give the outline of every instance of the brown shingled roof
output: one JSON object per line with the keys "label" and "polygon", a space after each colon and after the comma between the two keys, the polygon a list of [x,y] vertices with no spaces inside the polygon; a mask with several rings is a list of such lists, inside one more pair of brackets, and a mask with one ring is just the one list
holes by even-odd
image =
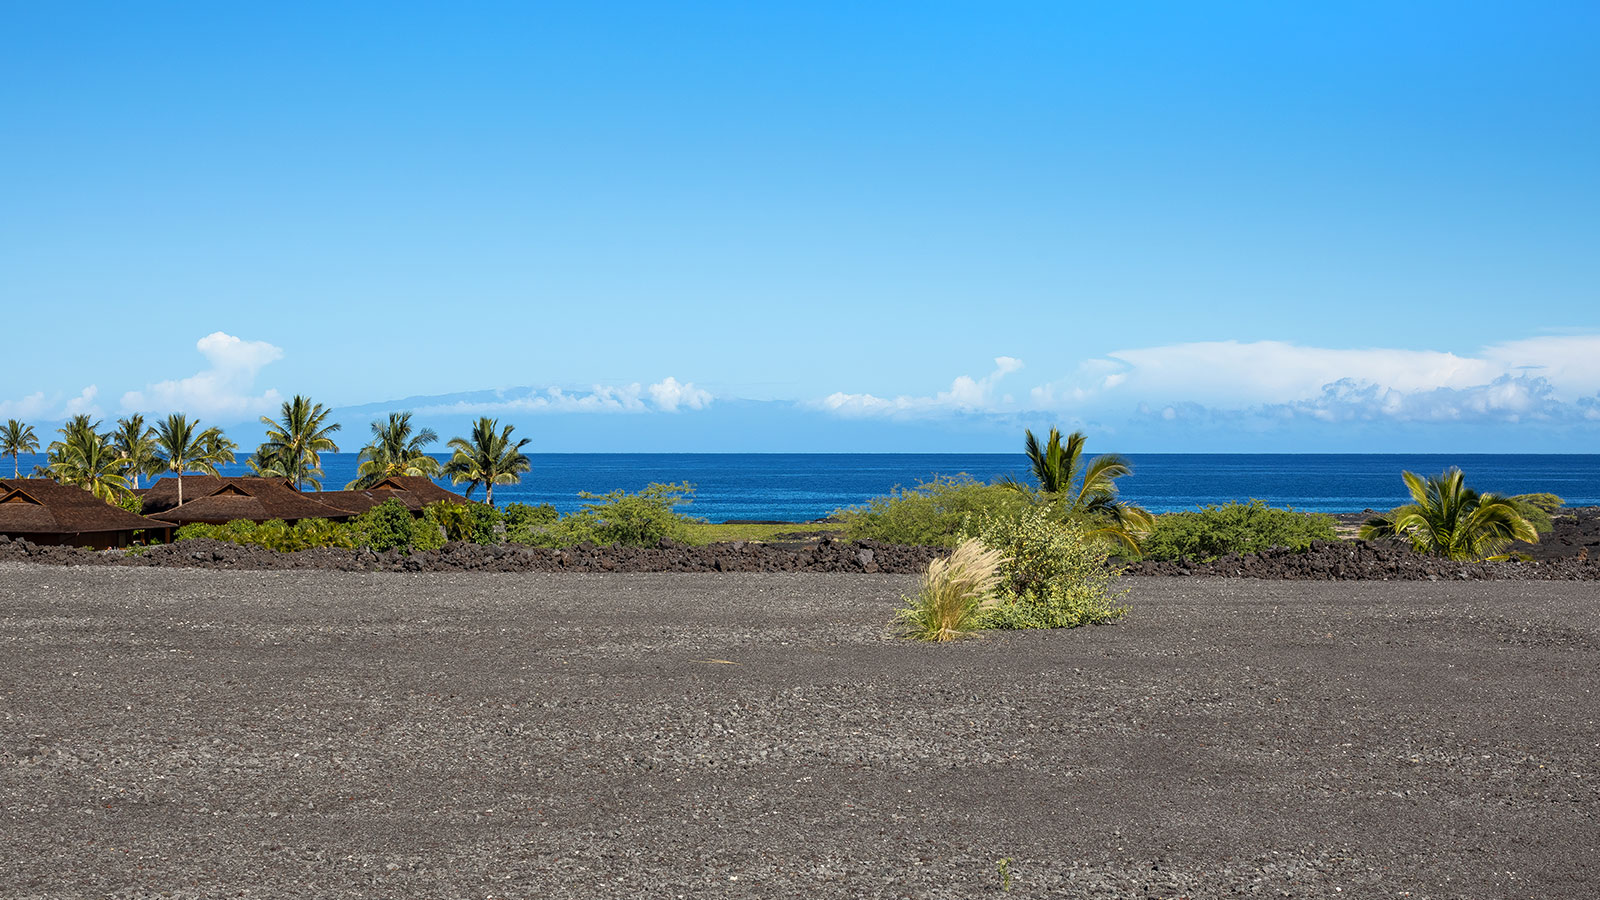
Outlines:
{"label": "brown shingled roof", "polygon": [[226,483],[238,481],[256,481],[273,480],[288,486],[287,479],[263,479],[252,476],[221,476],[201,474],[187,474],[179,476],[169,474],[152,481],[149,487],[135,492],[142,498],[144,514],[150,515],[172,509],[178,505],[178,481],[181,476],[184,500],[191,501],[211,494]]}
{"label": "brown shingled roof", "polygon": [[473,504],[477,502],[441,487],[428,477],[422,476],[392,476],[373,486],[372,491],[406,491],[422,498],[425,504],[440,501],[467,504]]}
{"label": "brown shingled roof", "polygon": [[438,486],[431,479],[421,476],[393,476],[368,489],[324,492],[317,496],[324,502],[361,514],[390,499],[398,500],[414,513],[420,513],[425,506],[440,501],[459,504],[472,504],[476,502]]}
{"label": "brown shingled roof", "polygon": [[164,521],[179,524],[195,522],[219,523],[240,519],[262,522],[277,519],[291,522],[302,519],[319,518],[341,521],[351,518],[352,512],[345,508],[324,503],[312,498],[322,496],[298,492],[280,479],[238,477],[222,479],[220,485],[206,495],[187,500],[183,505],[151,514]]}
{"label": "brown shingled roof", "polygon": [[49,479],[0,479],[0,534],[19,535],[48,535],[63,536],[144,530],[164,531],[171,527],[168,523],[146,518],[105,502],[79,487],[63,485]]}

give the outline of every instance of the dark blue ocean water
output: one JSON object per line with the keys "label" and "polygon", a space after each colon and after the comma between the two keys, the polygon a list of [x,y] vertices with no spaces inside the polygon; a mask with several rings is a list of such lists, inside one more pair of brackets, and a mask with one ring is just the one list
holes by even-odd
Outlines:
{"label": "dark blue ocean water", "polygon": [[[496,487],[496,502],[550,503],[565,512],[582,506],[578,491],[636,490],[652,482],[690,482],[696,484],[695,500],[685,511],[717,522],[729,519],[809,520],[938,475],[965,473],[984,481],[1001,475],[1026,476],[1025,458],[1016,454],[532,454],[532,470],[520,484]],[[1405,469],[1433,475],[1452,465],[1460,466],[1475,489],[1508,493],[1550,491],[1574,505],[1600,505],[1600,455],[1132,454],[1134,474],[1120,481],[1124,497],[1157,513],[1256,497],[1273,505],[1328,512],[1386,509],[1407,500],[1399,472]],[[324,455],[325,487],[336,490],[355,477],[355,454]],[[24,473],[43,459],[23,457]],[[245,474],[244,465],[229,467],[229,474]],[[0,463],[0,471],[10,475],[9,458]]]}

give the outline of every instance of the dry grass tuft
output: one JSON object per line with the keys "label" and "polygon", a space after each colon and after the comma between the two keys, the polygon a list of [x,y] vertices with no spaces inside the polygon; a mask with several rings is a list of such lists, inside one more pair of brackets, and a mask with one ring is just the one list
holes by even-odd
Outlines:
{"label": "dry grass tuft", "polygon": [[969,538],[961,542],[949,556],[932,561],[922,579],[918,595],[906,599],[908,605],[897,612],[896,619],[906,637],[930,642],[947,642],[969,635],[982,628],[987,614],[998,601],[994,591],[1000,581],[1000,568],[1005,558],[1000,551],[987,549],[979,540]]}

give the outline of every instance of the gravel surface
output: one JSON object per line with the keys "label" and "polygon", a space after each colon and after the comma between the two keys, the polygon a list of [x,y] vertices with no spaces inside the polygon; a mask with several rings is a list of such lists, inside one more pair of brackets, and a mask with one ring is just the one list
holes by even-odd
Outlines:
{"label": "gravel surface", "polygon": [[1328,582],[1131,578],[1130,614],[1121,625],[1048,633],[1000,634],[941,648],[890,639],[883,626],[909,577],[865,574],[573,575],[346,573],[63,567],[0,562],[0,897],[1001,897],[997,861],[1009,858],[1012,897],[1590,897],[1600,894],[1600,668],[1600,592],[1591,582]]}

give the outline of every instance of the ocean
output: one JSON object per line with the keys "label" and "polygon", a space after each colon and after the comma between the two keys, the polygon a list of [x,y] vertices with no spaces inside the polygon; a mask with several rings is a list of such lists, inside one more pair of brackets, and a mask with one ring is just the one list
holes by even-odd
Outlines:
{"label": "ocean", "polygon": [[[965,474],[986,481],[1001,475],[1026,478],[1026,460],[1021,454],[531,454],[532,469],[519,484],[496,487],[496,502],[550,503],[563,512],[580,508],[579,491],[637,490],[652,482],[692,482],[696,487],[693,502],[682,511],[717,522],[735,519],[807,521],[939,475]],[[1600,455],[1262,454],[1130,454],[1134,474],[1119,481],[1124,498],[1156,512],[1190,509],[1200,505],[1253,499],[1309,511],[1343,512],[1390,508],[1408,500],[1400,476],[1402,469],[1433,475],[1454,464],[1464,470],[1470,487],[1507,493],[1553,492],[1572,505],[1600,505]],[[323,455],[324,487],[337,490],[355,477],[355,453]],[[23,456],[24,474],[44,458]],[[227,467],[225,474],[247,474],[241,464]],[[10,459],[0,461],[0,472],[10,474]]]}

